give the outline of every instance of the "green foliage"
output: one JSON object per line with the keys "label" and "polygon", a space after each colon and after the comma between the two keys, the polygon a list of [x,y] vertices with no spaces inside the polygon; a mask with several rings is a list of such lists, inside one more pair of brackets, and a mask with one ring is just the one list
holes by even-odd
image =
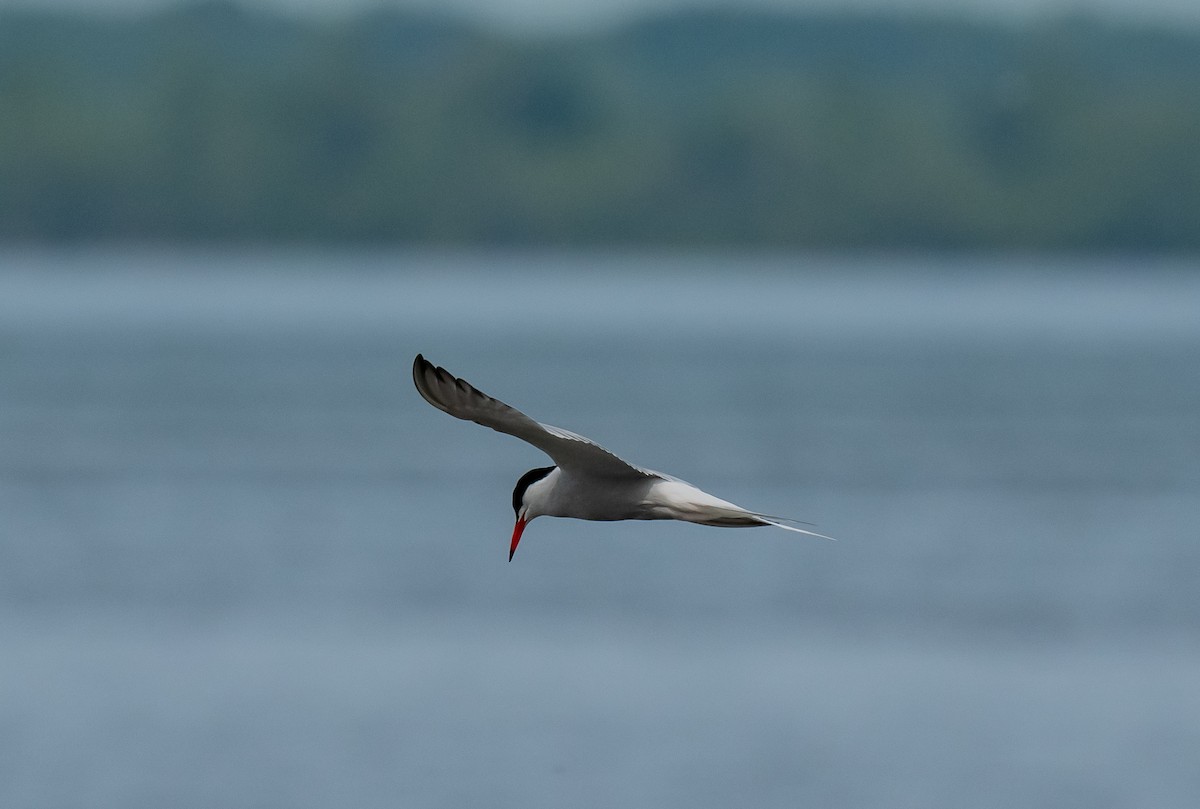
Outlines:
{"label": "green foliage", "polygon": [[442,17],[377,10],[356,18],[321,23],[248,12],[228,2],[207,2],[128,20],[12,11],[0,12],[0,239],[41,241],[110,239],[348,241],[471,244],[1195,250],[1200,236],[1200,33],[1108,27],[1080,19],[1018,27],[933,17],[694,12],[651,17],[605,33],[532,40],[507,37]]}

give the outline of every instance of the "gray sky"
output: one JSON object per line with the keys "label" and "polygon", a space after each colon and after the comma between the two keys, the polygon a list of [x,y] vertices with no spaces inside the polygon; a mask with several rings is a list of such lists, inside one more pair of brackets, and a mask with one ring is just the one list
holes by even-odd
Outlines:
{"label": "gray sky", "polygon": [[[338,14],[379,5],[454,10],[501,25],[521,29],[567,29],[616,22],[645,11],[689,6],[718,5],[744,7],[754,5],[786,9],[929,9],[1000,16],[1049,16],[1070,13],[1084,13],[1107,17],[1200,25],[1200,2],[1196,0],[740,0],[576,0],[240,0],[247,5],[270,6],[326,14]],[[180,0],[0,0],[0,7],[84,8],[128,11],[175,4]]]}

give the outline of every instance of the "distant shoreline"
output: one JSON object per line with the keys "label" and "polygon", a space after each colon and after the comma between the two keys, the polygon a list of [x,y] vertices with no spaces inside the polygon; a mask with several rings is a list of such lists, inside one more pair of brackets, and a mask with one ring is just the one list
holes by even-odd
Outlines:
{"label": "distant shoreline", "polygon": [[959,15],[684,11],[642,17],[599,31],[517,37],[449,15],[381,9],[333,19],[295,16],[211,1],[120,16],[10,9],[0,15],[0,244],[140,243],[234,245],[274,243],[464,248],[1138,253],[1191,254],[1200,248],[1200,30],[1067,16],[1015,24]]}

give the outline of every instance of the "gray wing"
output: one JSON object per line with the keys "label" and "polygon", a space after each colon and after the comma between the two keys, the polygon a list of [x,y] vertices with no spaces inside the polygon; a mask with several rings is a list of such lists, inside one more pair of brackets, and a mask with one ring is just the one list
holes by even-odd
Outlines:
{"label": "gray wing", "polygon": [[630,464],[587,438],[563,429],[539,423],[512,407],[483,393],[461,378],[455,377],[443,368],[434,366],[419,353],[414,360],[413,375],[415,386],[425,400],[435,407],[457,418],[468,420],[524,440],[548,454],[560,468],[586,475],[614,478],[658,478],[666,476]]}

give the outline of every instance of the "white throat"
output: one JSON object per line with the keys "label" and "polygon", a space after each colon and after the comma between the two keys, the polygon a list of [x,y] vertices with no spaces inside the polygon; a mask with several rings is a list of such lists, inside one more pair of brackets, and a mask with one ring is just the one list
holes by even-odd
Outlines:
{"label": "white throat", "polygon": [[556,467],[544,477],[529,485],[524,494],[521,515],[527,522],[538,516],[553,514],[554,493],[562,471]]}

